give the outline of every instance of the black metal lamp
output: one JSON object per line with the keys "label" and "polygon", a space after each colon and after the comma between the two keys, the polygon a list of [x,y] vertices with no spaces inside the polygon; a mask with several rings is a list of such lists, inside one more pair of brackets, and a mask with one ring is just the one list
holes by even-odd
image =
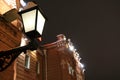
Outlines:
{"label": "black metal lamp", "polygon": [[35,7],[32,7],[28,9],[24,10],[18,13],[21,15],[21,16],[23,24],[23,31],[24,33],[30,40],[29,44],[25,46],[19,47],[6,51],[1,51],[0,54],[0,71],[4,71],[6,68],[10,66],[12,62],[14,62],[15,59],[23,52],[24,52],[29,49],[30,50],[36,50],[38,46],[38,43],[36,39],[39,37],[41,37],[44,26],[46,19],[43,14],[43,13],[39,8],[38,6],[33,6]]}
{"label": "black metal lamp", "polygon": [[43,14],[43,13],[39,7],[38,6],[34,6],[34,7],[28,9],[20,12],[19,14],[21,15],[23,24],[23,32],[31,39],[39,37],[41,37],[44,26],[45,21],[46,19]]}

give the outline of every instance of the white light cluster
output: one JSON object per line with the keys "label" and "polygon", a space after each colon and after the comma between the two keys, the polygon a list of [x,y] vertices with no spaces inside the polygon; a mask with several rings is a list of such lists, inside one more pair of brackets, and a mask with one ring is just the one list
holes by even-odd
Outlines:
{"label": "white light cluster", "polygon": [[81,68],[84,68],[84,64],[80,63],[79,64]]}
{"label": "white light cluster", "polygon": [[85,71],[85,67],[83,63],[80,62],[81,59],[78,53],[76,51],[75,55],[77,56],[75,56],[77,63],[79,67],[80,68],[81,68],[83,72]]}
{"label": "white light cluster", "polygon": [[76,59],[78,66],[82,69],[83,73],[85,71],[84,66],[85,65],[80,62],[81,59],[79,53],[78,53],[73,45],[73,44],[69,38],[68,40],[68,46],[70,47],[68,47],[70,51],[72,51],[75,59]]}
{"label": "white light cluster", "polygon": [[68,41],[68,46],[71,51],[75,51],[76,50],[74,46],[73,45],[73,44],[69,38]]}
{"label": "white light cluster", "polygon": [[70,44],[69,48],[72,52],[74,50],[74,46],[71,46]]}

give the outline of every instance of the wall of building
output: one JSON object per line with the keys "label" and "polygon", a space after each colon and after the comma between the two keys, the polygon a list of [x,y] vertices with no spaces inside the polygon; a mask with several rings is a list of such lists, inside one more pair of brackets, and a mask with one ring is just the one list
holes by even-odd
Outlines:
{"label": "wall of building", "polygon": [[[57,80],[55,79],[60,80],[76,80],[76,74],[74,70],[75,70],[75,66],[74,59],[72,59],[72,56],[71,56],[69,51],[67,50],[65,46],[60,46],[62,47],[56,47],[47,49],[47,61],[48,65],[47,63],[48,68],[47,66],[47,71],[48,75],[47,73],[48,77],[47,75],[48,78],[46,79],[51,80]],[[68,69],[71,67],[71,70]]]}
{"label": "wall of building", "polygon": [[79,62],[80,64],[80,61],[78,61],[78,55],[77,57],[75,56],[76,54],[74,50],[70,50],[69,47],[70,46],[68,41],[64,39],[63,35],[61,39],[60,35],[57,42],[56,40],[56,42],[44,45],[44,46],[46,50],[47,58],[47,80],[84,80],[84,73],[82,67],[77,63]]}
{"label": "wall of building", "polygon": [[[23,53],[17,58],[16,63],[16,79],[14,80],[38,80],[37,67],[37,61],[38,63],[37,55],[36,51],[29,51],[25,54]],[[29,69],[25,67],[25,56],[26,54],[30,56],[30,68]]]}
{"label": "wall of building", "polygon": [[[26,69],[25,66],[25,54],[21,54],[11,66],[4,71],[2,72],[0,72],[0,80],[83,80],[83,75],[82,71],[80,67],[76,67],[78,66],[75,62],[73,55],[70,55],[74,53],[70,52],[69,51],[67,45],[66,47],[67,42],[62,39],[65,37],[60,38],[59,36],[60,41],[59,39],[57,42],[51,43],[47,45],[44,46],[45,51],[46,49],[46,55],[44,51],[42,52],[39,50],[38,52],[30,51],[28,53],[30,56],[30,69]],[[22,34],[20,30],[19,32],[19,27],[21,27],[19,21],[13,21],[13,23],[8,22],[4,19],[3,19],[2,15],[0,15],[0,51],[5,50],[7,50],[16,47],[20,45]],[[20,0],[0,0],[0,14],[4,14],[6,12],[10,10],[15,7],[18,9],[19,7],[20,9]],[[40,70],[38,74],[37,72],[37,62],[41,63],[40,64]],[[8,3],[7,1],[12,1]],[[18,27],[15,27],[16,26]]]}
{"label": "wall of building", "polygon": [[20,45],[21,39],[22,34],[21,31],[18,30],[15,26],[8,22],[1,16],[0,17],[0,40],[1,46],[0,44],[1,48],[0,46],[0,51],[5,50],[6,50],[16,47]]}
{"label": "wall of building", "polygon": [[53,49],[48,49],[47,52],[47,80],[62,80],[62,75],[60,61],[60,56],[59,55],[61,54],[58,53],[56,48],[51,48]]}
{"label": "wall of building", "polygon": [[14,80],[14,62],[11,66],[4,71],[0,72],[0,80]]}
{"label": "wall of building", "polygon": [[[4,19],[6,18],[3,18],[3,14],[12,9],[14,8],[18,9],[17,8],[16,0],[4,0],[0,0],[0,51],[3,51],[11,49],[19,46],[21,41],[21,37],[22,35],[21,31],[18,31],[20,30],[11,23],[12,22],[8,22]],[[0,80],[14,80],[15,74],[14,75],[15,71],[15,62],[13,62],[12,65],[11,65],[4,71],[0,72]],[[14,23],[17,24],[17,22]],[[20,0],[17,0],[18,1]]]}
{"label": "wall of building", "polygon": [[[21,35],[22,35],[20,31],[13,25],[5,20],[4,19],[1,15],[0,17],[0,51],[3,51],[11,49],[16,47],[20,45],[21,39]],[[0,72],[0,79],[3,80],[10,80],[8,79],[13,80],[14,76],[14,62],[9,68],[2,72]],[[7,74],[7,78],[6,76]]]}
{"label": "wall of building", "polygon": [[[17,17],[19,16],[16,16],[16,12],[15,14],[8,13],[10,14],[5,16],[6,12],[10,11],[11,9],[16,8],[18,11],[21,6],[20,1],[21,0],[0,0],[0,51],[7,50],[20,46],[22,34],[23,33],[19,30],[21,26],[21,22],[18,20],[17,20],[12,19],[14,17]],[[30,51],[28,54],[30,55],[30,69],[26,69],[25,66],[25,54],[21,54],[15,61],[13,64],[8,67],[5,71],[1,72],[0,73],[0,80],[41,80],[45,79],[43,73],[44,75],[43,66],[44,68],[43,64],[44,66],[43,59],[41,58],[45,58],[39,54],[39,52]],[[40,64],[40,70],[37,74],[37,62],[41,63]],[[12,21],[10,23],[8,19],[9,17],[10,19],[11,17]]]}

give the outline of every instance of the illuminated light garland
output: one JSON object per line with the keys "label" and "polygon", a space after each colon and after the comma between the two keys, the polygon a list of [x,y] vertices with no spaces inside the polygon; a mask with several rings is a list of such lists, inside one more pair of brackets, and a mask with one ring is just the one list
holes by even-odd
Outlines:
{"label": "illuminated light garland", "polygon": [[76,60],[79,67],[80,68],[81,68],[84,73],[85,69],[84,66],[85,68],[84,63],[83,65],[80,61],[81,59],[79,54],[74,47],[73,44],[69,38],[68,40],[68,49],[73,52],[73,55],[75,59]]}

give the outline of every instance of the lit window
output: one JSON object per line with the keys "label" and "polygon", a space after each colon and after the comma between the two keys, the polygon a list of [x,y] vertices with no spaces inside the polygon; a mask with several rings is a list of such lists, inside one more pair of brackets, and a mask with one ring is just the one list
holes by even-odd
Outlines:
{"label": "lit window", "polygon": [[25,57],[25,67],[26,69],[30,69],[30,56],[26,54]]}
{"label": "lit window", "polygon": [[40,62],[37,62],[36,66],[37,68],[37,74],[40,74]]}
{"label": "lit window", "polygon": [[74,75],[74,70],[68,62],[68,70],[70,75]]}
{"label": "lit window", "polygon": [[69,74],[72,74],[72,68],[69,64],[68,71],[69,69]]}

